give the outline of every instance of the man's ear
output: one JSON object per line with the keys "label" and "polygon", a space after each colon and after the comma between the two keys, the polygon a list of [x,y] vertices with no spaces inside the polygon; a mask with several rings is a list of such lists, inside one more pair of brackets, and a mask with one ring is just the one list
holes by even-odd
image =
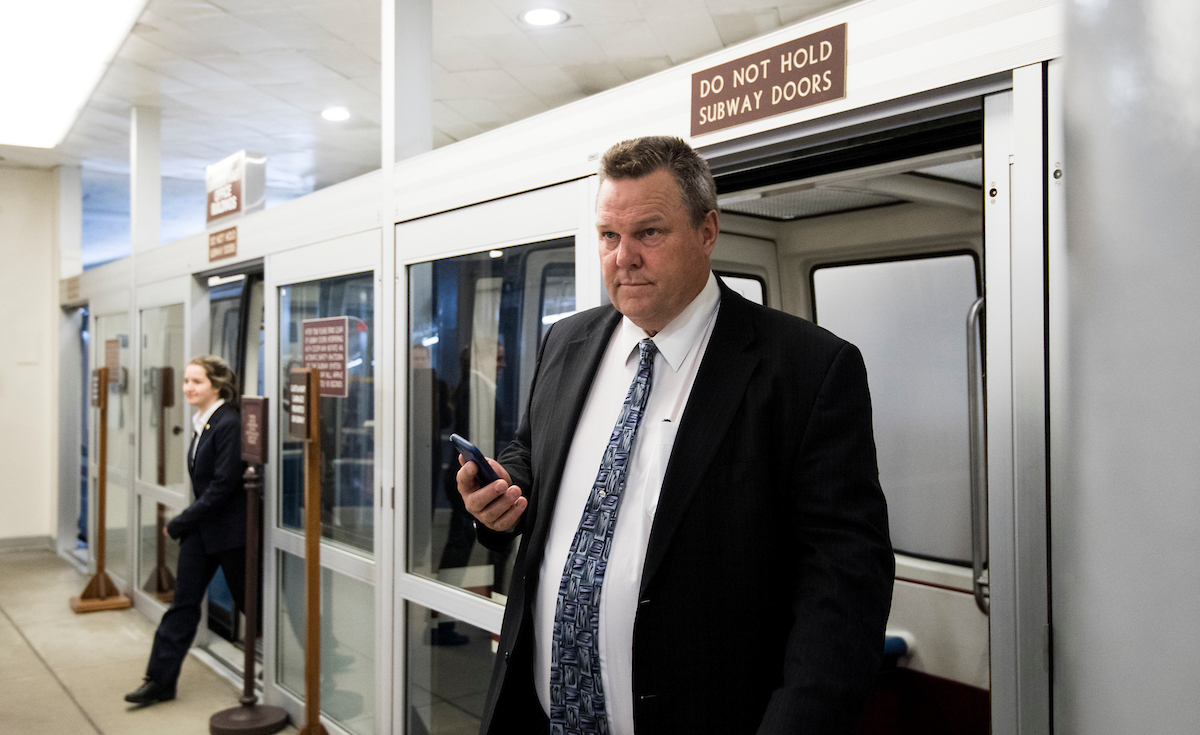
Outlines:
{"label": "man's ear", "polygon": [[712,255],[719,232],[719,215],[718,211],[714,209],[709,211],[706,215],[704,220],[699,228],[702,234],[704,251],[708,256]]}

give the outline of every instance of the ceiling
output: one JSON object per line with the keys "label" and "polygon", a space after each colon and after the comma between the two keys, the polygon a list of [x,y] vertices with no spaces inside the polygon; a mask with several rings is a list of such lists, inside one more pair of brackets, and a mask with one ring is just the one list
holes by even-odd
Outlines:
{"label": "ceiling", "polygon": [[[151,0],[64,143],[52,152],[6,147],[0,153],[10,163],[37,165],[83,162],[94,169],[118,173],[128,172],[130,106],[145,105],[162,108],[163,176],[200,180],[205,166],[243,148],[268,154],[270,184],[309,192],[379,167],[380,9],[378,0]],[[670,67],[847,3],[841,0],[533,0],[433,0],[433,118],[435,147],[446,145]],[[520,12],[539,5],[558,6],[571,16],[565,24],[547,29],[529,27],[518,19]],[[339,124],[322,119],[319,112],[330,106],[347,106],[352,118]]]}
{"label": "ceiling", "polygon": [[[162,110],[163,242],[203,230],[203,193],[196,194],[205,166],[241,149],[267,154],[268,203],[296,197],[378,168],[380,155],[380,0],[150,0],[64,142],[54,150],[0,146],[0,166],[84,165],[85,248],[105,240],[104,261],[128,249],[129,108],[137,104]],[[659,71],[849,3],[845,0],[432,0],[432,114],[434,147],[441,147]],[[539,29],[519,21],[520,12],[539,6],[559,7],[571,16],[564,25]],[[323,120],[320,111],[332,106],[348,107],[352,117],[340,123]]]}

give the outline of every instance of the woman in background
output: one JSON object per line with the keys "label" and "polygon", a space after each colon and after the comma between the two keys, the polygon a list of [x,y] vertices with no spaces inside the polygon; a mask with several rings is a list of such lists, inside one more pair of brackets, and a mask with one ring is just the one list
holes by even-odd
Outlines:
{"label": "woman in background", "polygon": [[183,390],[186,400],[195,408],[193,437],[187,457],[195,501],[168,524],[164,532],[180,542],[176,587],[171,608],[164,614],[157,630],[144,682],[138,689],[124,696],[127,702],[144,705],[174,699],[182,663],[194,638],[201,618],[201,602],[218,566],[222,568],[238,609],[244,609],[244,585],[246,530],[246,500],[243,485],[244,464],[241,459],[241,420],[236,404],[237,392],[235,375],[223,358],[213,355],[194,358],[185,369]]}

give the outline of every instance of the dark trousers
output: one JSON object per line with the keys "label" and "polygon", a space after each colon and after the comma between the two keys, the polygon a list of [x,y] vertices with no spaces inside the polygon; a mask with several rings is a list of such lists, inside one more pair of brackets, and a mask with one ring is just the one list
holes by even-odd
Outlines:
{"label": "dark trousers", "polygon": [[183,661],[194,638],[201,618],[201,605],[210,582],[219,565],[223,571],[238,610],[244,610],[245,572],[245,548],[241,547],[210,554],[205,552],[200,533],[190,533],[181,540],[174,598],[171,608],[164,613],[156,632],[146,676],[153,681],[172,687],[178,678]]}

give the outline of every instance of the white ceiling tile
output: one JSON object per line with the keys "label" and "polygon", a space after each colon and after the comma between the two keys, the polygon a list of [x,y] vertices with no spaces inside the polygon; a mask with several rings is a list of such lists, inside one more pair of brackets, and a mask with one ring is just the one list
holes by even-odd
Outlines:
{"label": "white ceiling tile", "polygon": [[431,106],[431,114],[434,125],[455,140],[461,140],[484,132],[483,128],[469,121],[463,116],[442,102],[434,102]]}
{"label": "white ceiling tile", "polygon": [[635,0],[636,5],[646,18],[679,17],[692,17],[709,14],[704,0]]}
{"label": "white ceiling tile", "polygon": [[335,71],[346,78],[359,78],[379,75],[380,65],[378,61],[347,43],[338,39],[332,39],[328,46],[309,49],[305,52],[311,58]]}
{"label": "white ceiling tile", "polygon": [[133,33],[128,36],[121,47],[118,56],[143,64],[152,65],[167,60],[177,60],[181,58],[178,54],[153,42],[140,33]]}
{"label": "white ceiling tile", "polygon": [[796,6],[812,4],[813,0],[705,0],[704,5],[711,15],[725,14],[752,13],[771,10],[777,10],[778,6],[787,5]]}
{"label": "white ceiling tile", "polygon": [[665,56],[653,58],[623,59],[614,60],[614,63],[626,78],[632,81],[667,69],[672,67],[671,60]]}
{"label": "white ceiling tile", "polygon": [[835,8],[852,4],[854,0],[802,0],[798,2],[781,2],[778,9],[781,21],[784,26],[790,25],[826,12]]}
{"label": "white ceiling tile", "polygon": [[510,30],[518,30],[518,23],[515,13],[509,14],[498,7],[490,0],[439,0],[433,4],[433,36],[435,41],[448,36],[466,36],[489,35]]}
{"label": "white ceiling tile", "polygon": [[581,27],[544,30],[532,32],[528,34],[535,44],[540,48],[557,64],[579,64],[596,62],[604,58],[604,51],[593,39],[587,30]]}
{"label": "white ceiling tile", "polygon": [[535,65],[552,63],[551,59],[523,32],[515,30],[485,35],[473,36],[469,39],[471,46],[501,66],[509,64]]}
{"label": "white ceiling tile", "polygon": [[494,70],[479,70],[454,73],[454,76],[460,79],[468,88],[472,96],[484,98],[491,98],[498,95],[512,95],[527,92],[523,85],[505,70],[498,69]]}
{"label": "white ceiling tile", "polygon": [[236,88],[244,83],[211,68],[187,59],[178,60],[162,63],[158,67],[162,73],[166,75],[198,89]]}
{"label": "white ceiling tile", "polygon": [[[569,23],[587,25],[594,23],[627,22],[641,20],[643,16],[634,0],[564,0],[549,5],[560,8],[570,15]],[[518,19],[521,13],[537,5],[529,0],[494,0],[494,4],[509,18]]]}
{"label": "white ceiling tile", "polygon": [[563,70],[575,83],[578,88],[588,96],[618,86],[627,81],[619,69],[612,62],[604,61],[599,63],[589,64],[571,64],[563,66]]}
{"label": "white ceiling tile", "polygon": [[297,12],[276,9],[245,13],[243,17],[250,23],[278,40],[286,47],[298,50],[327,47],[336,37],[324,29],[320,24]]}
{"label": "white ceiling tile", "polygon": [[548,102],[552,99],[560,99],[566,96],[576,95],[575,99],[584,96],[572,79],[558,66],[548,65],[539,65],[535,66],[513,66],[505,69],[529,91],[542,100]]}
{"label": "white ceiling tile", "polygon": [[435,37],[433,41],[433,55],[437,62],[448,71],[454,72],[485,69],[498,68],[498,64],[484,53],[470,39],[463,37],[453,37],[439,38]]}
{"label": "white ceiling tile", "polygon": [[653,31],[649,23],[644,20],[630,23],[606,23],[591,25],[586,29],[610,60],[641,58],[662,57],[667,56],[665,48]]}
{"label": "white ceiling tile", "polygon": [[494,126],[512,121],[511,117],[498,106],[489,100],[483,99],[466,99],[462,100],[448,100],[443,103],[469,121],[487,129],[489,125]]}
{"label": "white ceiling tile", "polygon": [[752,11],[728,14],[712,14],[712,18],[722,42],[726,47],[774,30],[782,26],[776,8],[762,11]]}
{"label": "white ceiling tile", "polygon": [[532,93],[526,92],[520,94],[499,96],[492,98],[493,102],[503,110],[515,121],[536,115],[549,109],[547,105]]}
{"label": "white ceiling tile", "polygon": [[722,47],[720,38],[710,16],[706,12],[701,16],[667,17],[651,17],[648,21],[674,64],[678,64],[698,57]]}
{"label": "white ceiling tile", "polygon": [[436,149],[455,142],[455,139],[450,136],[435,125],[433,128],[433,148]]}
{"label": "white ceiling tile", "polygon": [[464,75],[471,72],[449,72],[439,67],[433,69],[431,82],[432,88],[432,99],[439,100],[453,98],[463,98],[474,93],[473,87]]}

